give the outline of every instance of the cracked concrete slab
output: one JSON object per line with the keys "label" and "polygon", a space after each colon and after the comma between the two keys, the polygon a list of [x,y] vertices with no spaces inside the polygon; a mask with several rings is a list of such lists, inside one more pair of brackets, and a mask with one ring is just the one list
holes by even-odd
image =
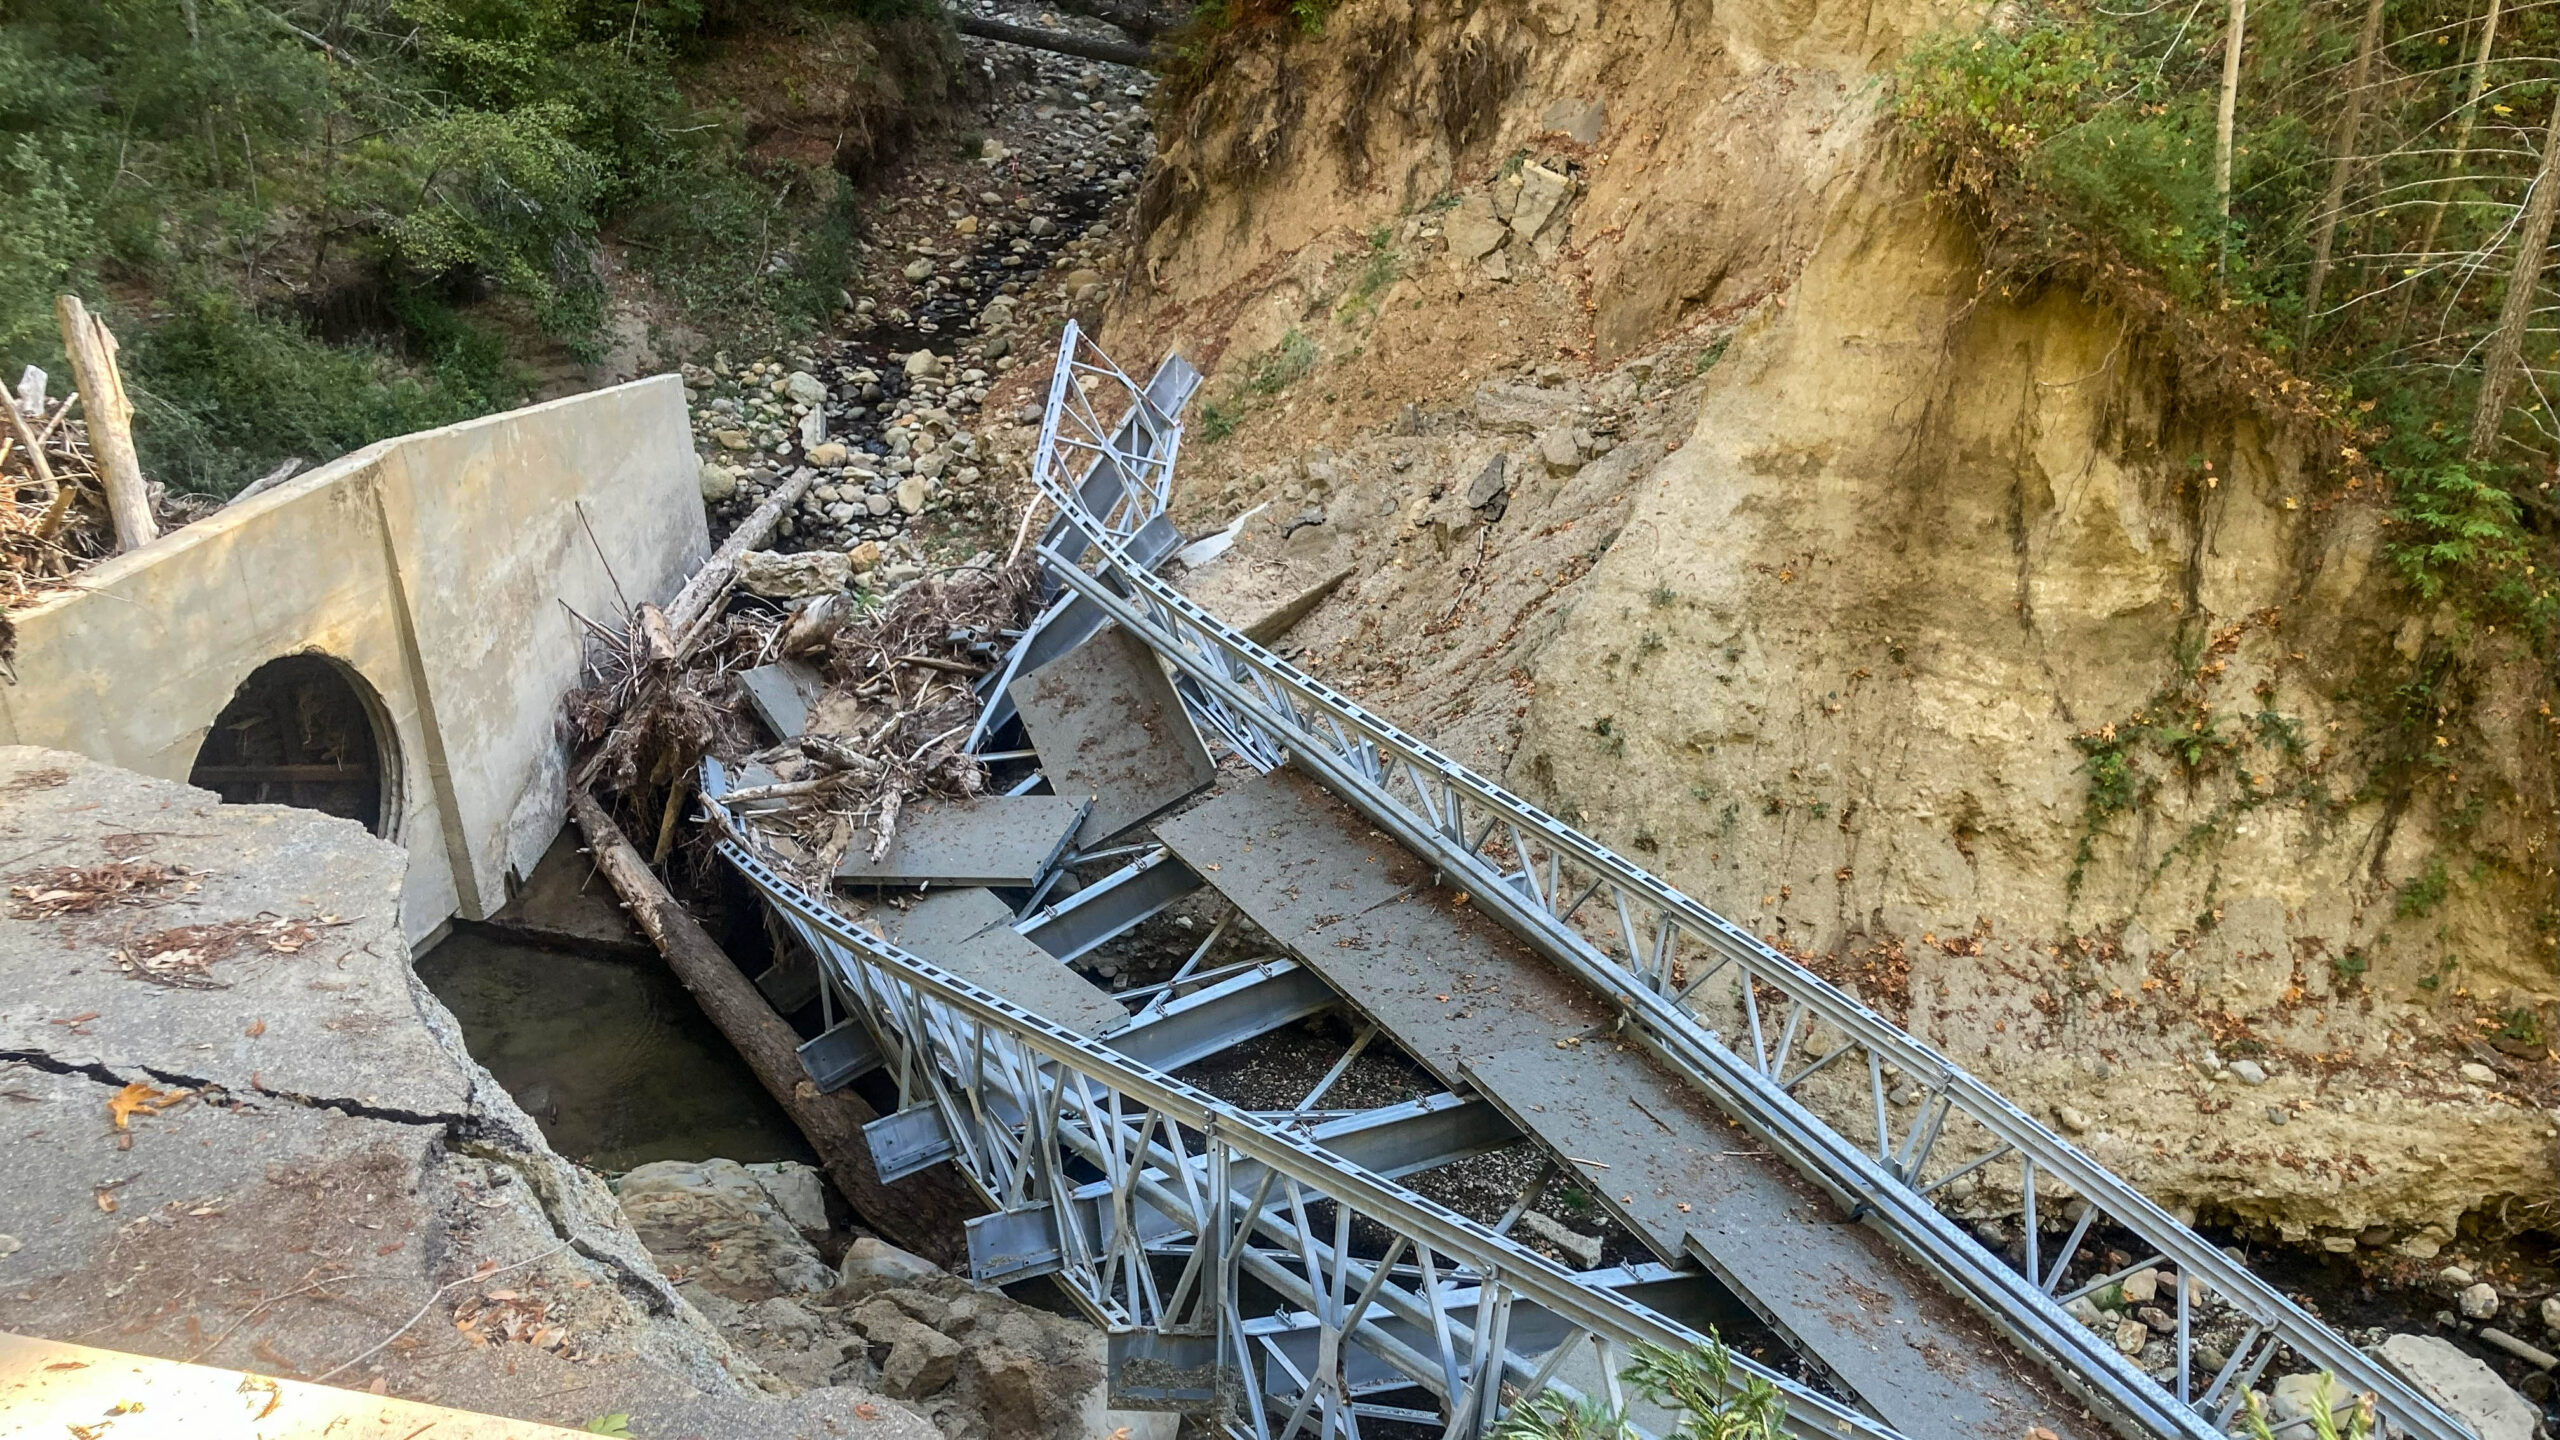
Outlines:
{"label": "cracked concrete slab", "polygon": [[[533,1122],[468,1054],[453,1018],[414,977],[398,927],[399,850],[348,822],[283,807],[221,806],[209,795],[58,752],[0,747],[0,880],[42,893],[41,869],[147,860],[203,872],[131,904],[68,917],[20,914],[48,906],[21,896],[0,910],[0,1330],[221,1365],[574,1427],[602,1413],[629,1413],[633,1433],[656,1436],[939,1440],[931,1425],[905,1407],[849,1385],[796,1394],[722,1337],[655,1266],[602,1181],[551,1151]],[[308,920],[312,943],[228,952],[187,976],[222,988],[174,988],[131,974],[112,957],[178,926]],[[172,1103],[129,1111],[118,1125],[108,1101],[134,1081]],[[536,1317],[528,1325],[457,1324],[480,1313]]]}
{"label": "cracked concrete slab", "polygon": [[[459,1116],[468,1106],[472,1077],[418,1022],[418,987],[411,974],[397,906],[406,855],[352,823],[274,806],[221,806],[213,795],[175,782],[147,779],[58,752],[13,748],[0,763],[0,883],[24,890],[64,866],[184,867],[187,876],[87,913],[18,919],[27,902],[13,898],[0,934],[0,1051],[44,1055],[57,1064],[101,1067],[126,1079],[218,1086],[235,1094],[274,1093],[419,1116]],[[143,979],[115,958],[189,946],[210,957],[194,990]]]}

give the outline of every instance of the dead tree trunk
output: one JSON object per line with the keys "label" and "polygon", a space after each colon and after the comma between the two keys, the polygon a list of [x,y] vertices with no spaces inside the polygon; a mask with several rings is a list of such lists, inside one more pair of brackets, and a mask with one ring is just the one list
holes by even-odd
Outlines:
{"label": "dead tree trunk", "polygon": [[1014,25],[957,12],[952,16],[956,28],[964,34],[1096,61],[1140,68],[1154,68],[1158,60],[1146,47],[1086,38],[1066,33]]}
{"label": "dead tree trunk", "polygon": [[2339,128],[2331,171],[2317,222],[2299,332],[2298,350],[2307,350],[2317,321],[2319,303],[2331,262],[2332,248],[2356,158],[2361,112],[2383,23],[2385,0],[2368,0]]}
{"label": "dead tree trunk", "polygon": [[952,1268],[966,1263],[958,1225],[981,1208],[960,1180],[943,1167],[891,1184],[879,1180],[862,1128],[879,1114],[849,1088],[821,1095],[798,1063],[799,1036],[770,1007],[752,983],[664,887],[610,817],[583,789],[571,789],[569,811],[589,842],[592,858],[678,977],[817,1151],[829,1176],[866,1223],[896,1244]]}
{"label": "dead tree trunk", "polygon": [[2560,97],[2555,97],[2541,162],[2526,200],[2523,224],[2498,324],[2485,355],[2482,381],[2468,446],[2470,458],[2486,458],[2495,450],[2502,427],[2507,396],[2520,368],[2523,347],[2553,230],[2555,212],[2560,212]]}
{"label": "dead tree trunk", "polygon": [[2236,119],[2236,104],[2245,40],[2246,0],[2229,0],[2223,68],[2217,106],[2215,167],[2214,178],[2218,214],[2227,220],[2230,210],[2231,181]]}
{"label": "dead tree trunk", "polygon": [[81,397],[92,450],[105,491],[119,552],[133,550],[156,538],[157,531],[131,435],[131,409],[116,362],[116,341],[103,322],[88,312],[77,295],[59,294],[55,307],[61,334]]}
{"label": "dead tree trunk", "polygon": [[664,614],[670,631],[680,640],[691,627],[711,611],[733,576],[739,556],[761,544],[795,503],[805,494],[817,478],[814,470],[804,468],[777,488],[756,510],[750,513],[669,603]]}

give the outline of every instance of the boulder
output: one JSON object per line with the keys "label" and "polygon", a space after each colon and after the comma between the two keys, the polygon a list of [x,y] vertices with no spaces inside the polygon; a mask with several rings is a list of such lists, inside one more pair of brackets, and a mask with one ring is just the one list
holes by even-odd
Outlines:
{"label": "boulder", "polygon": [[1539,438],[1540,457],[1549,473],[1556,476],[1570,475],[1579,469],[1585,457],[1570,426],[1555,426],[1544,431]]}
{"label": "boulder", "polygon": [[739,557],[737,568],[738,584],[749,593],[773,599],[797,599],[832,593],[848,586],[851,567],[842,552],[816,551],[788,554],[770,551],[749,551]]}
{"label": "boulder", "polygon": [[1443,229],[1453,260],[1462,264],[1475,261],[1495,251],[1510,234],[1501,217],[1496,214],[1491,196],[1482,191],[1470,191],[1443,221]]}
{"label": "boulder", "polygon": [[855,1311],[850,1319],[859,1333],[870,1343],[880,1369],[879,1390],[893,1398],[915,1400],[933,1394],[949,1384],[957,1373],[963,1346],[917,1321],[892,1304],[876,1300]]}
{"label": "boulder", "polygon": [[866,1236],[856,1240],[846,1251],[837,1274],[837,1296],[843,1299],[859,1298],[889,1287],[912,1286],[922,1281],[951,1278],[930,1262],[873,1237]]}
{"label": "boulder", "polygon": [[780,1296],[815,1293],[828,1289],[836,1277],[753,1176],[734,1161],[716,1159],[699,1162],[654,1162],[627,1173],[616,1188],[621,1207],[651,1254],[672,1274],[734,1302],[750,1304]]}
{"label": "boulder", "polygon": [[2483,1440],[2532,1440],[2537,1418],[2535,1408],[2501,1379],[2488,1365],[2439,1337],[2395,1333],[2378,1348],[2383,1359],[2474,1431]]}
{"label": "boulder", "polygon": [[743,1167],[787,1220],[800,1230],[822,1232],[829,1229],[823,1182],[817,1170],[800,1162],[782,1161],[747,1165]]}
{"label": "boulder", "polygon": [[1559,210],[1570,193],[1571,181],[1566,177],[1533,162],[1522,169],[1520,197],[1509,222],[1511,231],[1523,241],[1534,240]]}

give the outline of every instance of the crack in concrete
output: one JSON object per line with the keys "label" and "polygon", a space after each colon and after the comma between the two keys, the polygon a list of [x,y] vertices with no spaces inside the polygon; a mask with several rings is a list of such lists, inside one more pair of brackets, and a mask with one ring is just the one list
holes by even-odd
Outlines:
{"label": "crack in concrete", "polygon": [[[195,1091],[207,1096],[220,1096],[254,1109],[237,1091],[222,1082],[133,1061],[114,1066],[98,1061],[70,1061],[36,1050],[0,1050],[0,1063],[17,1062],[46,1073],[86,1079],[99,1084],[120,1088],[133,1081],[123,1071],[138,1073],[160,1084]],[[343,1098],[317,1097],[255,1084],[245,1093],[277,1100],[303,1108],[335,1110],[349,1116],[393,1123],[455,1129],[473,1124],[475,1117],[465,1114],[414,1111]]]}

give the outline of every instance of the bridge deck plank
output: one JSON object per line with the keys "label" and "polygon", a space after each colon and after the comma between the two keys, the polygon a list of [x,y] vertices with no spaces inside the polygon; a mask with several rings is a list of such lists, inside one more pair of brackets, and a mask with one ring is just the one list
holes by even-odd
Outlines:
{"label": "bridge deck plank", "polygon": [[1627,1228],[1674,1266],[1702,1259],[1761,1314],[1912,1440],[2012,1440],[2043,1424],[2065,1440],[2101,1440],[2105,1429],[2042,1375],[2008,1355],[1985,1321],[1931,1283],[1867,1226],[1846,1223],[1827,1198],[1758,1146],[1696,1091],[1640,1052],[1606,1038],[1607,1008],[1523,942],[1432,881],[1432,870],[1315,783],[1284,770],[1238,785],[1156,829],[1171,850],[1447,1083],[1475,1087],[1570,1168]]}
{"label": "bridge deck plank", "polygon": [[1080,847],[1095,848],[1215,782],[1217,771],[1154,652],[1115,626],[1012,684],[1009,690],[1053,791],[1063,796],[1090,796],[1093,804],[1077,836]]}
{"label": "bridge deck plank", "polygon": [[1130,1014],[1110,994],[1013,929],[1011,908],[986,889],[966,888],[937,891],[902,914],[886,908],[876,913],[889,923],[891,943],[1048,1019],[1096,1038],[1126,1025]]}

